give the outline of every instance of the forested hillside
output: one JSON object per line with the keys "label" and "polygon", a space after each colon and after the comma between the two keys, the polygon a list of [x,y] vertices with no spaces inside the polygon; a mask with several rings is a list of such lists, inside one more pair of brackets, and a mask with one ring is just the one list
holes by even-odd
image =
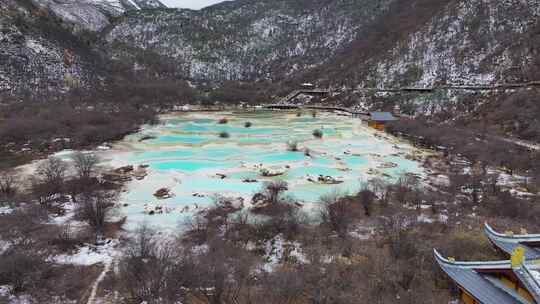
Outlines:
{"label": "forested hillside", "polygon": [[353,41],[357,33],[379,17],[386,11],[391,0],[370,1],[362,0],[328,1],[296,1],[236,1],[217,5],[200,11],[182,10],[160,10],[131,12],[116,22],[106,33],[107,42],[112,43],[114,54],[124,55],[122,45],[128,45],[151,50],[174,59],[185,77],[209,80],[282,80],[308,68],[319,65],[335,54],[337,50]]}

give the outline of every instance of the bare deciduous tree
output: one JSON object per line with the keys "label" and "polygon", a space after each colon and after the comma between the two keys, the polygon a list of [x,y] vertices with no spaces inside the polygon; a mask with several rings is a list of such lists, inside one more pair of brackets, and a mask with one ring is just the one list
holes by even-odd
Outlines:
{"label": "bare deciduous tree", "polygon": [[0,199],[2,198],[9,199],[13,198],[17,192],[17,187],[16,185],[18,181],[15,175],[15,174],[8,172],[4,173],[0,173]]}
{"label": "bare deciduous tree", "polygon": [[51,201],[55,195],[62,193],[64,186],[65,178],[68,167],[64,161],[55,157],[50,157],[41,163],[36,170],[36,178],[32,180],[32,186],[34,194],[36,195],[41,204],[45,204]]}
{"label": "bare deciduous tree", "polygon": [[53,185],[61,185],[64,181],[68,166],[64,161],[56,157],[50,157],[43,162],[37,167],[36,174],[44,182]]}
{"label": "bare deciduous tree", "polygon": [[77,152],[72,157],[77,176],[83,180],[89,180],[92,176],[95,170],[97,165],[100,161],[98,156],[93,153],[87,153]]}
{"label": "bare deciduous tree", "polygon": [[101,191],[95,191],[88,193],[83,193],[81,200],[78,203],[78,215],[80,219],[87,221],[90,226],[94,229],[96,237],[96,242],[98,241],[102,233],[108,216],[117,198],[117,193]]}
{"label": "bare deciduous tree", "polygon": [[[125,254],[119,265],[120,286],[125,293],[129,303],[139,303],[143,302],[151,304],[164,303],[173,303],[184,302],[183,288],[186,284],[186,280],[192,277],[192,272],[188,271],[190,267],[183,267],[183,259],[189,259],[182,255],[178,255],[179,251],[170,244],[158,241],[156,233],[145,225],[143,225],[136,231],[136,235],[128,245],[126,249]],[[184,276],[180,276],[181,272]]]}
{"label": "bare deciduous tree", "polygon": [[371,209],[376,197],[374,193],[374,192],[369,189],[369,184],[365,184],[361,186],[361,190],[359,192],[357,196],[364,210],[364,215],[368,216],[368,218],[371,214]]}
{"label": "bare deciduous tree", "polygon": [[320,212],[320,216],[322,224],[325,225],[335,232],[342,238],[346,238],[349,230],[354,220],[354,212],[351,210],[350,205],[337,191],[329,194],[325,195],[320,198],[322,205]]}
{"label": "bare deciduous tree", "polygon": [[275,204],[279,203],[280,199],[280,195],[284,192],[288,190],[288,186],[287,182],[280,180],[278,181],[274,181],[265,183],[264,185],[264,189],[270,203]]}

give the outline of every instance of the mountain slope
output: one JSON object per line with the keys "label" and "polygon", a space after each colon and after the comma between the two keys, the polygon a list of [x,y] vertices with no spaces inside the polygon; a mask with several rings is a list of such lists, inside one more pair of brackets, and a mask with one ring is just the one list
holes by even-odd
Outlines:
{"label": "mountain slope", "polygon": [[103,63],[110,59],[94,46],[99,45],[98,32],[110,24],[111,20],[123,14],[125,11],[159,7],[165,7],[157,0],[1,0],[0,7],[0,96],[13,96],[20,99],[29,96],[44,100],[49,96],[64,92],[71,88],[98,84],[106,72],[102,69]]}
{"label": "mountain slope", "polygon": [[318,81],[336,86],[387,86],[406,85],[429,86],[442,83],[488,83],[522,81],[538,78],[538,38],[540,2],[533,0],[394,0],[378,1],[356,0],[328,1],[316,0],[272,1],[249,1],[241,0],[216,5],[200,11],[180,10],[162,10],[131,12],[105,31],[105,37],[113,46],[113,53],[118,57],[129,53],[127,46],[151,50],[175,60],[182,74],[187,77],[208,80],[283,80],[290,79]]}
{"label": "mountain slope", "polygon": [[[420,86],[432,86],[438,84],[484,84],[528,81],[540,79],[540,2],[533,0],[481,0],[463,1],[441,0],[415,0],[397,2],[379,22],[372,25],[370,32],[353,42],[347,51],[322,69],[334,72],[325,74],[328,82],[333,82],[337,77],[350,85],[371,86],[376,85],[382,87],[405,85]],[[375,52],[369,50],[375,43],[383,47],[376,48]]]}
{"label": "mountain slope", "polygon": [[88,30],[94,32],[99,32],[109,25],[111,17],[118,17],[127,11],[145,9],[166,8],[159,0],[67,0],[31,0],[35,5],[50,12],[67,23],[71,23],[76,31]]}
{"label": "mountain slope", "polygon": [[130,12],[106,32],[106,38],[114,47],[115,55],[126,55],[122,45],[127,43],[131,46],[152,50],[160,54],[175,59],[182,73],[187,77],[198,79],[229,80],[283,79],[297,72],[320,64],[335,54],[337,50],[353,41],[357,32],[382,14],[393,0],[344,0],[336,1],[308,0],[248,1],[242,0],[220,4],[199,11],[185,10],[159,10]]}
{"label": "mountain slope", "polygon": [[[302,81],[310,81],[336,89],[353,90],[359,87],[388,87],[411,86],[428,87],[447,84],[489,84],[505,82],[523,82],[540,79],[540,2],[533,0],[338,0],[240,0],[221,3],[199,11],[161,8],[162,3],[152,0],[6,0],[1,3],[2,36],[7,46],[1,49],[0,88],[11,91],[13,87],[35,86],[39,79],[55,80],[58,88],[64,88],[64,78],[74,75],[79,81],[87,83],[97,60],[102,54],[137,71],[150,63],[176,77],[218,82],[237,80],[245,82],[267,80],[285,94],[289,87]],[[442,96],[429,96],[430,102],[438,98],[442,104],[457,99],[455,92]],[[66,50],[73,53],[71,66],[63,64]],[[100,56],[96,56],[93,47],[99,47]],[[358,98],[352,96],[348,103],[358,102]]]}
{"label": "mountain slope", "polygon": [[2,46],[0,50],[0,95],[13,96],[20,99],[30,96],[38,97],[44,101],[50,96],[60,93],[70,88],[96,82],[95,78],[99,75],[99,67],[103,57],[91,49],[90,45],[95,38],[88,33],[83,36],[75,35],[63,21],[29,1],[19,1],[5,0],[0,3],[0,39]]}

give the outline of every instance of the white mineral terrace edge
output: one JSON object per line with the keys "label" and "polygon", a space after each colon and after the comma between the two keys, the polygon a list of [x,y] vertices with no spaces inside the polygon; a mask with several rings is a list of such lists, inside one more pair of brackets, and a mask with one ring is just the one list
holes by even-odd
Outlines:
{"label": "white mineral terrace edge", "polygon": [[[288,195],[300,201],[308,212],[318,206],[317,202],[321,196],[336,191],[342,193],[353,192],[359,189],[361,183],[375,177],[393,179],[406,172],[424,176],[423,170],[418,162],[410,160],[417,151],[411,146],[363,125],[359,119],[319,112],[315,118],[309,111],[298,117],[295,112],[258,111],[254,112],[211,112],[175,113],[162,116],[160,125],[144,126],[139,133],[130,135],[107,151],[100,152],[105,164],[112,167],[146,165],[148,175],[142,180],[135,179],[127,184],[127,190],[121,197],[121,214],[127,215],[127,230],[132,229],[144,222],[162,229],[176,229],[194,214],[212,205],[214,196],[219,195],[243,200],[243,206],[249,209],[252,195],[261,189],[264,181],[285,180],[289,185]],[[169,188],[174,196],[166,199],[157,199],[153,194],[160,188]],[[289,141],[297,141],[300,152],[287,151]],[[316,139],[312,133],[316,128],[323,132],[323,139]],[[272,177],[262,177],[261,170],[283,175]],[[222,138],[218,135],[226,131],[230,137]],[[218,122],[223,118],[229,120],[225,125]],[[244,127],[247,121],[252,123],[251,128]],[[310,150],[310,157],[303,152],[306,148]],[[332,184],[325,184],[328,180],[337,182]],[[320,176],[327,180],[320,181]]]}

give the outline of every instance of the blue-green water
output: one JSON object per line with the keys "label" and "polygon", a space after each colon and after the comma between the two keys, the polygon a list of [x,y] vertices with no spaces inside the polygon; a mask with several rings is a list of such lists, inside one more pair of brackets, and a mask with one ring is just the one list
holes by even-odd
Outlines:
{"label": "blue-green water", "polygon": [[[360,123],[360,119],[321,113],[316,118],[306,115],[297,117],[295,112],[235,112],[174,114],[163,116],[160,124],[143,128],[140,133],[129,136],[117,146],[124,152],[114,160],[116,164],[149,165],[149,174],[144,180],[131,182],[122,200],[129,205],[122,210],[128,215],[128,225],[134,225],[144,220],[159,226],[173,228],[183,219],[188,219],[196,212],[212,204],[214,196],[243,197],[247,208],[252,195],[259,191],[266,181],[282,179],[289,183],[289,190],[287,194],[312,207],[316,205],[320,196],[334,191],[345,192],[357,191],[361,183],[375,177],[393,179],[405,172],[422,173],[422,169],[417,162],[407,160],[402,156],[413,151],[408,145],[375,135],[380,134]],[[152,194],[161,187],[169,187],[175,196],[165,200],[157,200]],[[145,206],[167,206],[168,213],[149,216],[143,211]],[[316,180],[319,175],[330,176],[343,183],[333,185],[317,184],[307,179]],[[263,177],[260,171],[261,167],[279,172],[283,174],[275,177]],[[297,141],[300,151],[296,152],[288,151],[287,142]],[[317,139],[312,134],[317,128],[323,132],[323,139]],[[219,137],[220,132],[228,132],[228,139]],[[217,123],[222,118],[227,118],[228,124]],[[246,121],[253,123],[250,128],[243,127]],[[144,136],[153,136],[153,139],[141,141]],[[227,176],[222,180],[221,173]]]}

